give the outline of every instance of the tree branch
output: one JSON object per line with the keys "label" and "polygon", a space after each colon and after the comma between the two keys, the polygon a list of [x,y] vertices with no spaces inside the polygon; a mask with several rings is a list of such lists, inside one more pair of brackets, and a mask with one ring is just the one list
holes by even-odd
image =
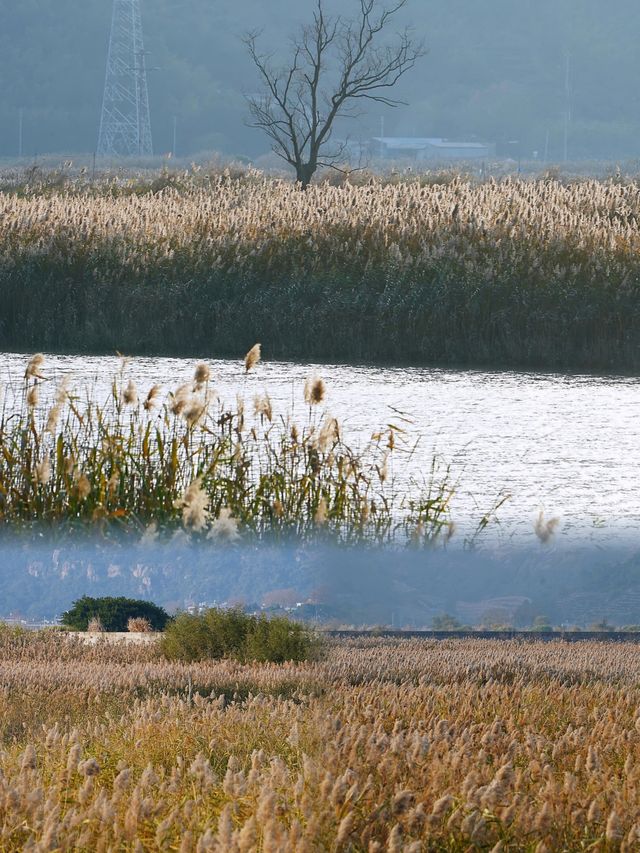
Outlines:
{"label": "tree branch", "polygon": [[[305,187],[319,165],[333,165],[338,155],[327,150],[337,117],[353,118],[358,112],[353,108],[358,101],[367,100],[388,106],[396,106],[403,103],[387,94],[425,53],[423,43],[414,41],[408,28],[399,34],[393,44],[378,45],[379,38],[395,14],[406,5],[407,0],[398,0],[391,6],[380,6],[381,0],[359,0],[359,14],[352,20],[326,16],[322,0],[317,0],[312,22],[303,28],[293,43],[293,53],[288,65],[277,71],[272,66],[272,56],[261,54],[257,46],[258,33],[247,35],[243,41],[263,83],[264,95],[247,97],[253,127],[263,130],[272,143],[274,152],[295,168],[298,179]],[[341,157],[345,149],[344,145],[338,153]]]}

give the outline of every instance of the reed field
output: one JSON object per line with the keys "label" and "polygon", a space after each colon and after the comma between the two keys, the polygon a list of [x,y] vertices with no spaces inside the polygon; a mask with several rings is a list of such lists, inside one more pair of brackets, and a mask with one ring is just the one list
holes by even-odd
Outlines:
{"label": "reed field", "polygon": [[122,179],[84,184],[80,178],[42,184],[7,185],[0,194],[0,346],[5,348],[199,355],[239,355],[258,338],[273,356],[333,360],[590,368],[632,370],[640,365],[640,233],[640,184],[634,180],[503,179],[480,182],[453,176],[315,184],[304,193],[289,182],[250,171],[244,174],[164,174],[149,182]]}
{"label": "reed field", "polygon": [[223,661],[186,664],[165,661],[154,645],[82,645],[54,632],[24,635],[5,630],[0,637],[0,850],[185,851],[486,851],[634,851],[640,843],[637,803],[640,780],[640,672],[636,645],[586,642],[578,644],[477,640],[421,641],[373,639],[326,644],[324,659],[303,664],[261,665]]}
{"label": "reed field", "polygon": [[326,408],[324,379],[312,374],[298,391],[296,410],[276,412],[266,390],[250,397],[243,378],[260,360],[260,344],[251,348],[238,368],[238,397],[231,403],[219,400],[210,367],[204,362],[194,365],[193,380],[170,390],[158,385],[137,389],[134,367],[123,360],[106,399],[97,399],[91,384],[74,388],[63,378],[50,377],[42,353],[25,360],[24,380],[4,387],[4,402],[0,404],[0,526],[12,530],[128,532],[148,544],[160,536],[234,544],[245,534],[294,537],[297,542],[320,537],[337,543],[384,544],[396,541],[422,546],[446,539],[453,533],[449,506],[453,491],[444,472],[439,479],[433,472],[409,494],[398,494],[394,486],[394,459],[400,454],[408,462],[413,450],[403,417],[374,432],[365,447],[350,448],[339,423]]}

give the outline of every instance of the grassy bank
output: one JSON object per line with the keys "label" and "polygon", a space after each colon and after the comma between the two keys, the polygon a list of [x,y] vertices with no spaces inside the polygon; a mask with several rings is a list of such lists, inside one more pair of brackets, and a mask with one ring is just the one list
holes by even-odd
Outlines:
{"label": "grassy bank", "polygon": [[251,173],[234,177],[228,175],[164,177],[151,184],[115,183],[18,188],[0,193],[0,348],[238,355],[259,337],[273,357],[552,367],[636,369],[640,366],[640,234],[640,187],[637,183],[529,181],[474,183],[450,177],[442,183],[415,181],[338,186],[318,185],[303,194],[286,182]]}
{"label": "grassy bank", "polygon": [[635,645],[586,643],[578,645],[462,640],[434,643],[371,640],[330,646],[325,659],[315,663],[264,666],[231,662],[169,663],[152,647],[83,646],[54,635],[17,636],[0,631],[0,732],[1,850],[33,849],[229,851],[421,851],[637,850],[640,837],[636,798],[640,761],[638,661]]}

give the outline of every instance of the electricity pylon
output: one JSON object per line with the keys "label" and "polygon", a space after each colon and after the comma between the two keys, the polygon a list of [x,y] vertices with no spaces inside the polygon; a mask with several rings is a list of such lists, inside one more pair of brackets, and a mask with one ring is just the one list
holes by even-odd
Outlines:
{"label": "electricity pylon", "polygon": [[101,157],[128,156],[148,157],[153,154],[145,58],[140,7],[140,0],[113,0],[113,13],[97,152]]}

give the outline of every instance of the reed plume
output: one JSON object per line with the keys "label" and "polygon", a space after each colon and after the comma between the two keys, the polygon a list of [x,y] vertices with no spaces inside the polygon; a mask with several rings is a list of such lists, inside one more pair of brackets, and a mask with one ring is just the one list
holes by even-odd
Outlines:
{"label": "reed plume", "polygon": [[178,415],[182,414],[192,397],[192,392],[191,387],[187,384],[183,384],[177,388],[175,392],[170,392],[171,403],[170,406],[170,410],[174,415]]}
{"label": "reed plume", "polygon": [[257,365],[261,358],[261,344],[257,342],[249,351],[246,355],[244,360],[245,372],[247,373]]}
{"label": "reed plume", "polygon": [[25,380],[28,380],[32,378],[39,379],[44,379],[44,376],[40,372],[45,360],[43,353],[36,353],[28,361],[25,371]]}
{"label": "reed plume", "polygon": [[136,386],[133,380],[129,380],[122,396],[124,404],[133,406],[137,405],[138,401],[138,395]]}
{"label": "reed plume", "polygon": [[228,507],[222,507],[217,517],[210,526],[208,538],[223,541],[230,543],[237,541],[240,537],[237,520],[232,516],[232,510]]}
{"label": "reed plume", "polygon": [[31,409],[35,408],[38,404],[39,398],[39,392],[38,385],[34,384],[27,392],[27,404]]}
{"label": "reed plume", "polygon": [[209,365],[205,363],[199,363],[196,367],[194,374],[194,382],[197,390],[210,381],[211,371]]}
{"label": "reed plume", "polygon": [[273,411],[271,401],[269,395],[265,392],[261,395],[256,395],[254,398],[254,412],[262,419],[266,418],[270,422],[273,420]]}
{"label": "reed plume", "polygon": [[35,480],[38,485],[47,485],[51,478],[51,466],[49,458],[47,456],[35,465]]}
{"label": "reed plume", "polygon": [[188,486],[180,500],[176,501],[176,507],[182,510],[182,519],[184,527],[198,532],[207,528],[210,517],[209,506],[209,497],[204,489],[200,478],[196,478]]}
{"label": "reed plume", "polygon": [[91,493],[91,484],[86,474],[81,473],[76,476],[74,488],[75,493],[80,501],[86,501]]}
{"label": "reed plume", "polygon": [[558,518],[545,519],[544,511],[540,511],[534,527],[535,533],[541,543],[546,544],[551,540],[560,522]]}
{"label": "reed plume", "polygon": [[160,396],[162,390],[160,385],[154,384],[150,389],[145,399],[143,406],[146,411],[151,411],[157,405],[159,396]]}
{"label": "reed plume", "polygon": [[323,379],[317,376],[312,376],[306,380],[304,388],[304,398],[306,403],[310,406],[318,405],[324,400],[326,389]]}

